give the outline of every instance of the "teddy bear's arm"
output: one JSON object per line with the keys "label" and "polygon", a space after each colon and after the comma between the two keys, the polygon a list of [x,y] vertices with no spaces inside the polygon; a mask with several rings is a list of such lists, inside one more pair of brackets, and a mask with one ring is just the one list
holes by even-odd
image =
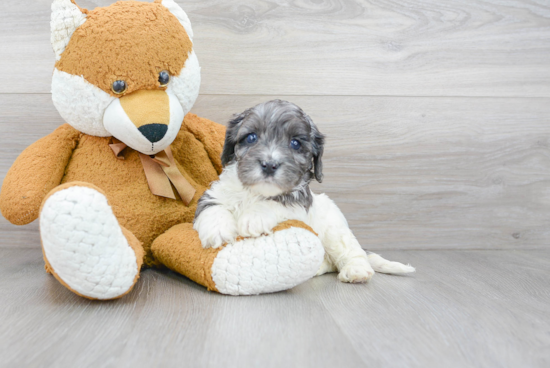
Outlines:
{"label": "teddy bear's arm", "polygon": [[65,123],[47,136],[34,143],[22,152],[9,170],[4,180],[0,194],[0,210],[6,219],[17,226],[27,224],[37,219],[42,201],[50,191],[61,183],[65,169],[80,137],[80,132]]}
{"label": "teddy bear's arm", "polygon": [[203,144],[212,163],[219,175],[222,171],[221,154],[223,149],[225,138],[226,128],[225,126],[214,122],[205,118],[200,117],[194,114],[188,113],[185,118],[185,125],[190,132]]}

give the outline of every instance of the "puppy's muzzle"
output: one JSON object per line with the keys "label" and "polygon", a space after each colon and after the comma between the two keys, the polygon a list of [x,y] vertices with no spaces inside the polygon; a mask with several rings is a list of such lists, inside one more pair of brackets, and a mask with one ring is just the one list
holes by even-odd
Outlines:
{"label": "puppy's muzzle", "polygon": [[280,164],[272,161],[261,161],[261,163],[262,171],[268,176],[273,176],[278,168],[279,168]]}

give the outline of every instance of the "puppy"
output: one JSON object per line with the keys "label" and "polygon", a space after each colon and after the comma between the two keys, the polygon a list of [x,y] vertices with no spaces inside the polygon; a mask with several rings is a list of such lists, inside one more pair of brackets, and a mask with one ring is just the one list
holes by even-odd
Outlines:
{"label": "puppy", "polygon": [[375,271],[398,274],[414,272],[414,268],[395,262],[390,262],[373,253],[368,254],[363,250],[350,229],[344,216],[335,203],[324,194],[313,194],[309,187],[311,180],[323,181],[322,158],[325,139],[310,118],[296,105],[286,101],[274,100],[253,107],[236,116],[228,125],[222,156],[223,171],[219,181],[213,183],[210,189],[200,198],[194,220],[194,228],[198,233],[203,246],[217,248],[226,243],[232,243],[238,236],[253,237],[272,233],[271,229],[283,221],[293,219],[300,220],[307,224],[318,234],[325,249],[325,259],[317,275],[329,272],[339,271],[339,281],[356,283],[367,282]]}

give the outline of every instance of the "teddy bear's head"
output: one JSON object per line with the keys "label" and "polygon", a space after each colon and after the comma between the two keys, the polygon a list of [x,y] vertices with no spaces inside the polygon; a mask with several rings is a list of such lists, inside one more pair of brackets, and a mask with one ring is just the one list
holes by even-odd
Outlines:
{"label": "teddy bear's head", "polygon": [[137,151],[150,155],[160,152],[172,143],[178,133],[185,114],[190,110],[198,95],[200,83],[200,67],[193,49],[191,24],[185,12],[172,0],[156,0],[152,3],[132,1],[120,1],[107,7],[90,10],[82,9],[72,0],[54,0],[52,5],[51,38],[56,57],[52,86],[52,96],[54,104],[63,118],[76,129],[86,134],[104,137],[113,136]]}

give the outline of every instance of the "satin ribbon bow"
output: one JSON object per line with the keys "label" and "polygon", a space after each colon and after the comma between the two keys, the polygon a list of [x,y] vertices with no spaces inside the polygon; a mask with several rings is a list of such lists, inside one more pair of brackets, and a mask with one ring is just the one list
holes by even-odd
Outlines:
{"label": "satin ribbon bow", "polygon": [[[187,207],[193,198],[196,191],[194,187],[186,180],[177,167],[172,154],[170,146],[155,155],[150,156],[140,153],[139,156],[143,166],[150,190],[155,195],[173,199],[176,199],[171,184],[173,185],[184,203]],[[117,158],[123,160],[122,152],[127,146],[126,144],[117,140],[113,139],[114,143],[109,145]]]}

